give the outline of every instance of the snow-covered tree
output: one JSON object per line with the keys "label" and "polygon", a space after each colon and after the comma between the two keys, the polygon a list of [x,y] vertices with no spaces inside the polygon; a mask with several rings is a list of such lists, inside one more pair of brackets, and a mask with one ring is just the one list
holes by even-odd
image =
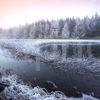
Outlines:
{"label": "snow-covered tree", "polygon": [[11,28],[6,30],[0,29],[1,38],[3,37],[7,38],[11,38],[26,39],[33,38],[31,39],[35,39],[42,38],[40,39],[52,38],[50,39],[57,38],[55,39],[60,38],[66,38],[64,39],[73,38],[73,39],[80,38],[94,38],[98,36],[100,37],[100,17],[97,13],[96,15],[90,18],[88,17],[84,17],[83,19],[77,18],[66,18],[66,20],[62,19],[58,20],[47,21],[43,20],[30,24],[28,24],[14,28]]}
{"label": "snow-covered tree", "polygon": [[65,20],[60,19],[59,22],[59,27],[58,38],[63,38],[63,34],[62,34],[65,22]]}
{"label": "snow-covered tree", "polygon": [[62,32],[62,38],[70,38],[69,27],[67,22],[65,22]]}
{"label": "snow-covered tree", "polygon": [[52,20],[51,23],[51,29],[50,30],[51,34],[51,38],[58,38],[59,26],[59,22],[54,20]]}

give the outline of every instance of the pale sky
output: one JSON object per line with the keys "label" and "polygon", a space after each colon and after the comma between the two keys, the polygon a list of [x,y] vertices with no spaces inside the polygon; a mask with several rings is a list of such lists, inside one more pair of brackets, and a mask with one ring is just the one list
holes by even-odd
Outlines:
{"label": "pale sky", "polygon": [[13,26],[23,25],[27,23],[31,23],[42,19],[50,19],[48,20],[64,18],[69,17],[73,17],[73,16],[77,17],[77,16],[82,18],[83,17],[87,15],[90,16],[95,14],[96,12],[100,14],[99,12],[100,10],[100,0],[0,0],[0,27],[4,28],[15,27]]}

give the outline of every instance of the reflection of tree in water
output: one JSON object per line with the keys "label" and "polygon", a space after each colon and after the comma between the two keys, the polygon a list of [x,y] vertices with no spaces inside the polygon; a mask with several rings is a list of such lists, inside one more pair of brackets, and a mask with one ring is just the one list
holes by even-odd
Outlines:
{"label": "reflection of tree in water", "polygon": [[87,43],[87,46],[86,44],[78,43],[74,43],[76,44],[71,43],[67,44],[69,43],[65,44],[67,43],[63,44],[64,43],[60,44],[59,43],[57,44],[50,44],[42,46],[40,50],[40,54],[44,57],[48,59],[53,59],[57,60],[58,59],[66,59],[70,57],[84,58],[85,57],[86,58],[94,56],[93,55],[92,49],[92,45]]}

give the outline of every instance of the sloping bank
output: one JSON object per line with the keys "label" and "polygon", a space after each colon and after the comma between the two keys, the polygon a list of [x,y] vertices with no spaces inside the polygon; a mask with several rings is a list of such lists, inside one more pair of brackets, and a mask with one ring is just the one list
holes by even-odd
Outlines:
{"label": "sloping bank", "polygon": [[20,80],[19,80],[17,76],[13,74],[5,74],[5,72],[3,72],[3,74],[1,78],[0,79],[0,83],[9,85],[10,86],[6,87],[5,88],[0,95],[1,95],[2,99],[3,100],[99,100],[95,98],[94,98],[91,96],[90,96],[83,94],[83,97],[81,98],[71,98],[73,97],[67,98],[62,92],[58,91],[49,93],[46,91],[47,90],[39,87],[36,87],[32,88],[32,87],[26,84],[25,84]]}

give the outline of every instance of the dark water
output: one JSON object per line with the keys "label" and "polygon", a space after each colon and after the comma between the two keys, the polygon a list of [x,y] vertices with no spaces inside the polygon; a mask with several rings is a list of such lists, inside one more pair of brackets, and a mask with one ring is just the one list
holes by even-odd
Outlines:
{"label": "dark water", "polygon": [[[58,69],[55,68],[54,65],[53,65],[46,63],[40,62],[40,71],[37,71],[36,68],[37,63],[34,60],[30,59],[20,59],[14,58],[10,55],[9,51],[1,48],[0,51],[0,66],[3,68],[7,69],[11,69],[24,81],[32,85],[32,86],[36,86],[39,85],[41,87],[45,88],[49,91],[56,91],[58,90],[63,92],[68,96],[73,96],[77,97],[81,96],[82,93],[89,94],[94,96],[100,98],[100,76],[96,73],[91,73],[87,71],[84,73],[80,74],[76,72],[69,70],[65,72],[65,71]],[[66,63],[65,65],[64,63],[63,66],[67,67]]]}

